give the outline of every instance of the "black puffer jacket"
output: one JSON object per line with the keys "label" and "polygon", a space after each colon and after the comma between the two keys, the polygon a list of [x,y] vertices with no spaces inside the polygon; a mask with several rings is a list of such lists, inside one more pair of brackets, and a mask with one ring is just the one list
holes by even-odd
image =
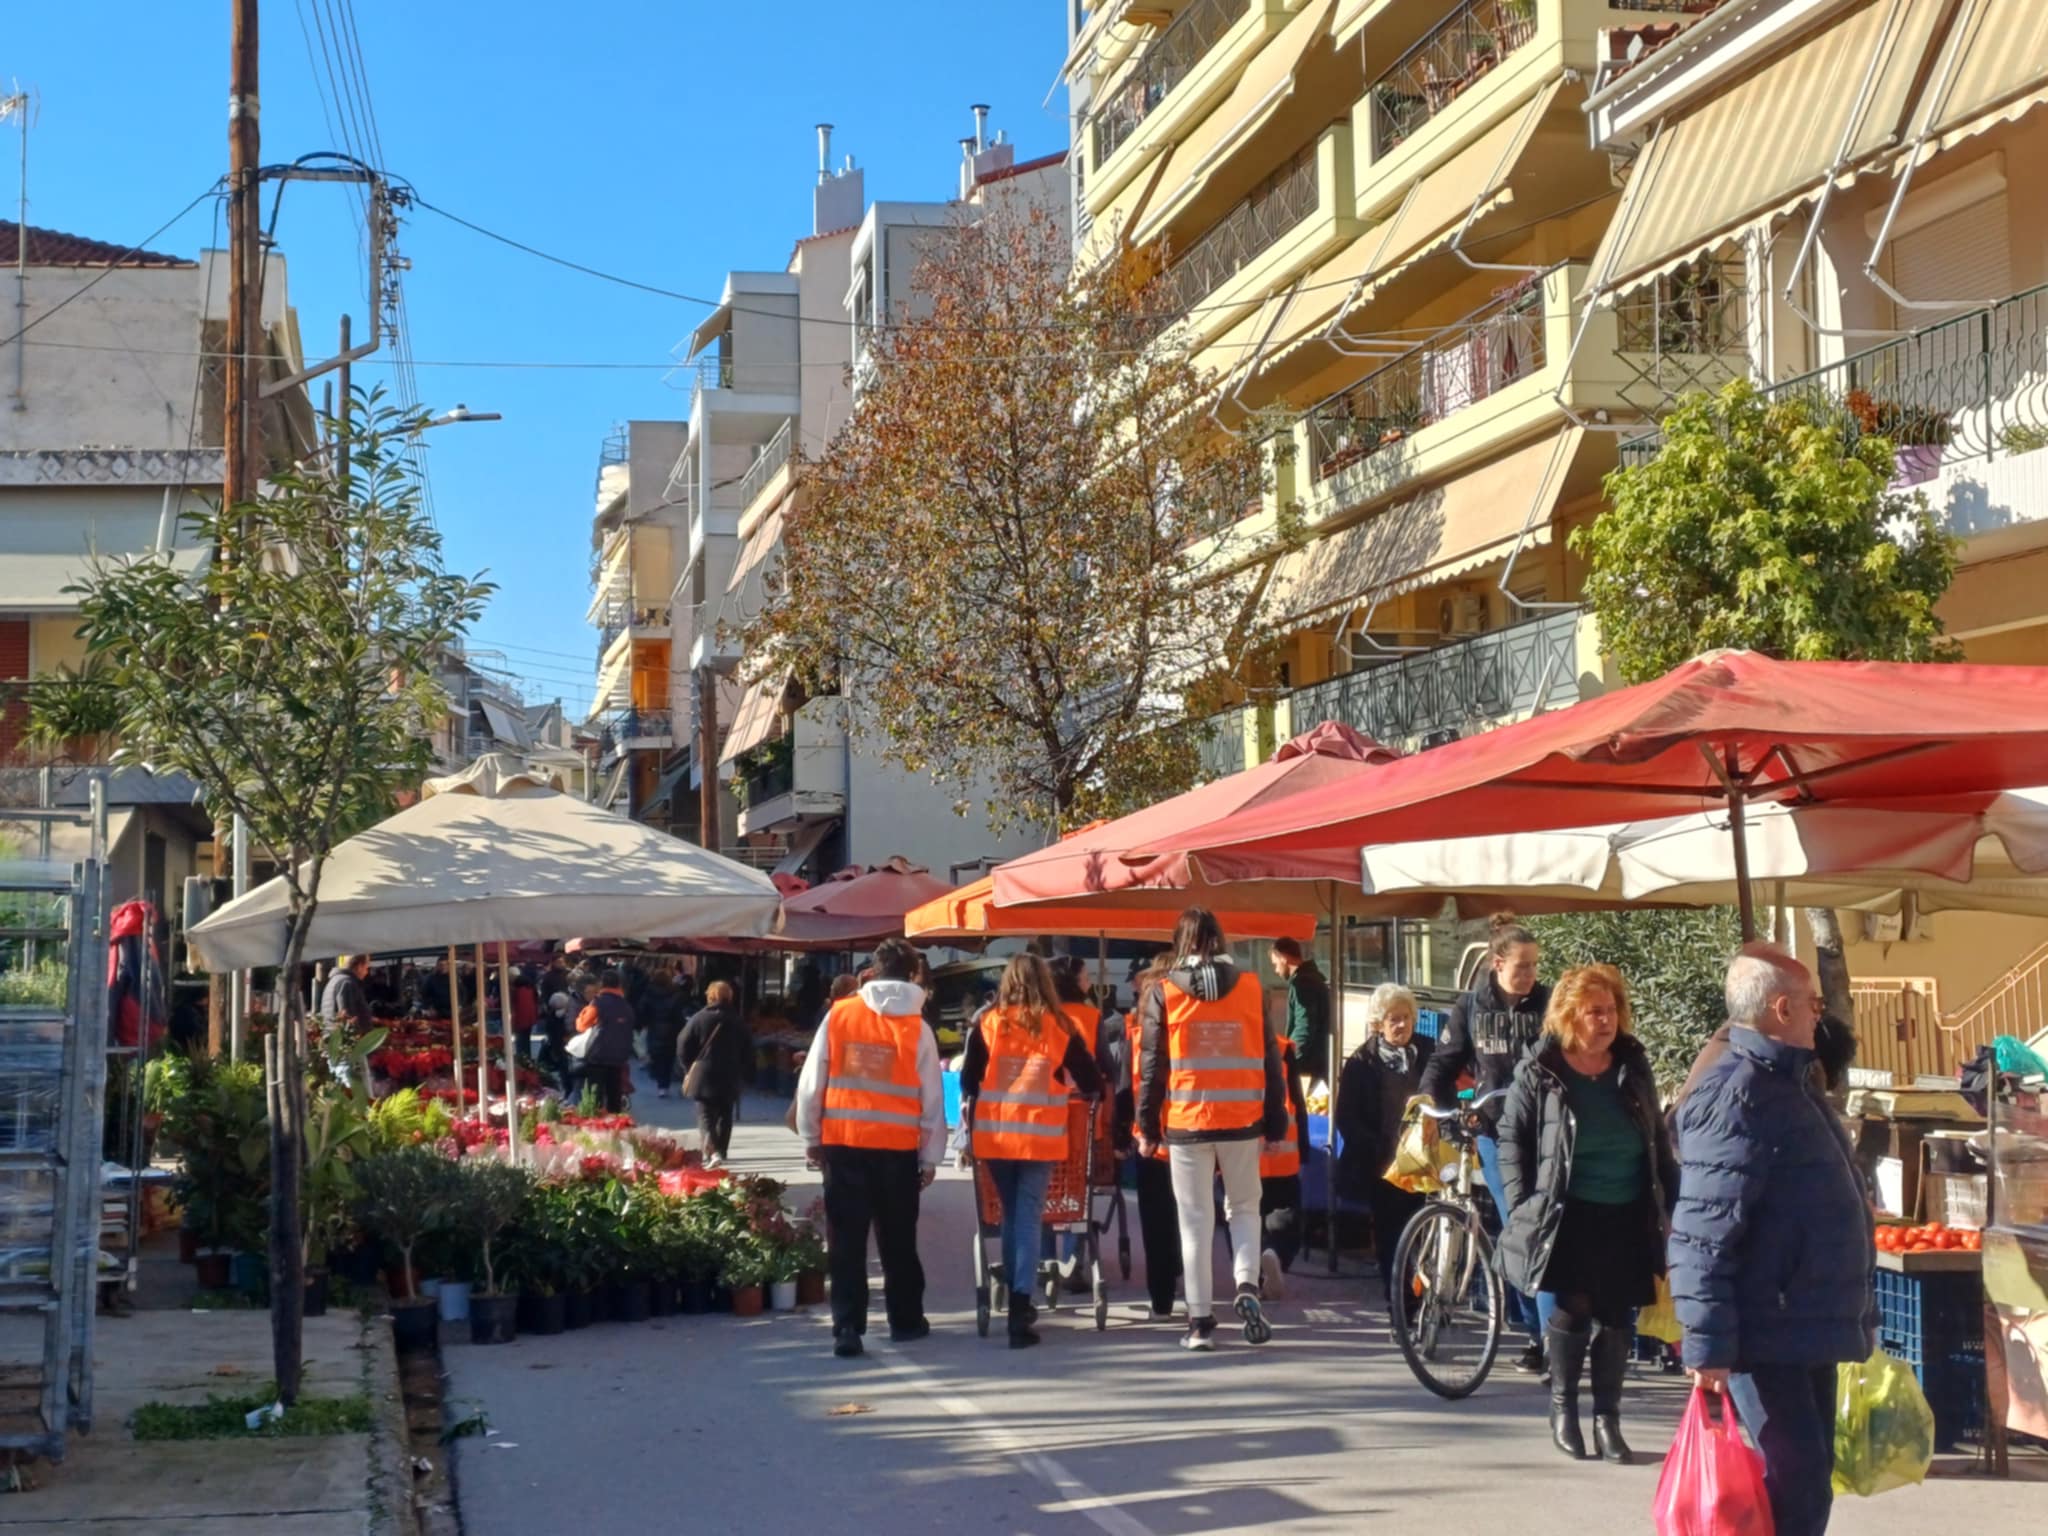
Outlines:
{"label": "black puffer jacket", "polygon": [[[1541,1036],[1543,1018],[1549,1002],[1550,987],[1540,984],[1512,1005],[1503,995],[1491,970],[1451,1009],[1420,1087],[1444,1109],[1455,1104],[1458,1078],[1467,1067],[1473,1068],[1477,1080],[1476,1099],[1508,1085],[1519,1062]],[[1499,1124],[1500,1100],[1479,1110],[1488,1124]]]}
{"label": "black puffer jacket", "polygon": [[[1550,1038],[1523,1060],[1516,1072],[1498,1127],[1501,1178],[1508,1205],[1500,1247],[1503,1274],[1511,1285],[1527,1294],[1540,1290],[1564,1213],[1575,1147],[1576,1123],[1567,1103],[1564,1073],[1568,1071],[1561,1044]],[[1619,1087],[1647,1148],[1652,1200],[1644,1208],[1644,1220],[1654,1225],[1660,1274],[1670,1208],[1677,1197],[1679,1171],[1672,1143],[1659,1107],[1653,1072],[1644,1048],[1631,1035],[1617,1035],[1612,1050],[1620,1068]]]}
{"label": "black puffer jacket", "polygon": [[1334,1112],[1342,1145],[1337,1172],[1338,1194],[1353,1200],[1368,1199],[1392,1162],[1407,1101],[1420,1093],[1420,1080],[1430,1058],[1431,1042],[1419,1035],[1397,1051],[1376,1035],[1365,1042],[1344,1062]]}

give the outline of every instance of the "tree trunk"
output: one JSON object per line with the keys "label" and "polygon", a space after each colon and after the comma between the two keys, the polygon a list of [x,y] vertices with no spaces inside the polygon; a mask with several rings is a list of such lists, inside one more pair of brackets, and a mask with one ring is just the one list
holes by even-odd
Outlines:
{"label": "tree trunk", "polygon": [[1836,911],[1830,908],[1811,907],[1804,910],[1816,951],[1815,974],[1828,1012],[1853,1031],[1854,1024],[1853,1001],[1850,990],[1850,976],[1846,960],[1844,940]]}
{"label": "tree trunk", "polygon": [[266,1053],[270,1071],[271,1226],[269,1237],[273,1355],[279,1402],[288,1407],[297,1402],[301,1381],[304,1286],[301,1193],[304,1152],[304,1062],[305,1010],[297,979],[311,912],[294,914],[280,986],[284,993],[283,1007],[272,1047]]}

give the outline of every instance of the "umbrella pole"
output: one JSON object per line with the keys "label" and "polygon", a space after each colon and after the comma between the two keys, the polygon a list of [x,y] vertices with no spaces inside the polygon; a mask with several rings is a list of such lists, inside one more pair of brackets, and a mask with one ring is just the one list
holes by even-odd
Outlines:
{"label": "umbrella pole", "polygon": [[451,944],[448,948],[448,965],[450,984],[451,1027],[454,1080],[456,1088],[456,1118],[463,1118],[462,1091],[465,1085],[465,1059],[459,977],[458,949]]}
{"label": "umbrella pole", "polygon": [[1731,787],[1729,799],[1731,829],[1741,931],[1744,943],[1754,942],[1756,936],[1754,894],[1750,881],[1744,812],[1744,798],[1739,788]]}
{"label": "umbrella pole", "polygon": [[498,943],[502,1035],[504,1044],[505,1073],[507,1080],[507,1163],[516,1165],[518,1158],[518,1129],[516,1039],[511,1017],[511,975],[507,942],[501,939]]}
{"label": "umbrella pole", "polygon": [[488,1123],[488,1066],[489,1058],[487,989],[488,966],[484,944],[479,941],[473,945],[478,1038],[477,1045],[477,1086],[480,1122]]}
{"label": "umbrella pole", "polygon": [[[1331,1014],[1325,1078],[1329,1094],[1326,1121],[1325,1152],[1326,1237],[1329,1273],[1336,1274],[1338,1269],[1335,1180],[1335,1124],[1337,1077],[1334,1065],[1343,1036],[1344,1012],[1344,961],[1339,911],[1340,897],[1336,881],[1328,882],[1331,929]],[[1307,1128],[1304,1124],[1301,1130],[1305,1140]]]}

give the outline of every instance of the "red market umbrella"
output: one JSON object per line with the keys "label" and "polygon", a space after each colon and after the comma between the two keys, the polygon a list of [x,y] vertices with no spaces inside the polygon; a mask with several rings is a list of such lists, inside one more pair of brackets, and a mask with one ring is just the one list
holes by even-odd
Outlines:
{"label": "red market umbrella", "polygon": [[781,928],[760,943],[763,948],[832,950],[855,948],[903,934],[905,913],[949,893],[952,884],[899,856],[871,869],[849,868],[784,901]]}
{"label": "red market umbrella", "polygon": [[1884,805],[1902,798],[1969,797],[2048,780],[2048,668],[1986,665],[1779,661],[1752,652],[1723,651],[1696,658],[1662,678],[1413,756],[1337,784],[1248,806],[1201,826],[1183,827],[1126,856],[1138,880],[1158,880],[1194,868],[1212,882],[1262,879],[1309,863],[1344,862],[1355,872],[1363,846],[1643,820],[1717,809],[1729,814],[1745,933],[1754,933],[1742,811],[1757,803]]}
{"label": "red market umbrella", "polygon": [[[993,878],[986,876],[906,913],[904,936],[921,943],[971,942],[1006,936],[1056,934],[1165,943],[1171,938],[1186,896],[1175,892],[1173,903],[1126,904],[1114,896],[1004,907],[993,902]],[[1313,938],[1317,919],[1309,912],[1226,910],[1216,914],[1226,933],[1242,938],[1292,938],[1305,943]]]}

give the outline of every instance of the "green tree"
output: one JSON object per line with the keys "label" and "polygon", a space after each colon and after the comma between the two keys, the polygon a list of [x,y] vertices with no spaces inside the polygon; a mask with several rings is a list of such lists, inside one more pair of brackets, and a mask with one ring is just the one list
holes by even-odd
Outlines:
{"label": "green tree", "polygon": [[1162,310],[1163,295],[1114,263],[1070,281],[1068,235],[1053,217],[1009,211],[949,230],[915,276],[917,311],[869,334],[871,368],[849,421],[803,477],[806,499],[788,519],[780,575],[765,611],[746,637],[756,670],[793,669],[810,687],[858,697],[851,724],[910,771],[993,789],[992,822],[1025,817],[1067,824],[1140,806],[1188,786],[1200,765],[1186,682],[1222,671],[1246,640],[1241,627],[1254,582],[1248,540],[1230,531],[1264,489],[1257,447],[1209,419],[1215,382],[1194,367]]}
{"label": "green tree", "polygon": [[[442,568],[440,535],[423,508],[408,445],[422,424],[366,395],[348,404],[345,451],[279,477],[260,500],[187,515],[190,541],[214,553],[194,572],[153,556],[97,564],[78,588],[92,686],[112,686],[120,703],[116,758],[195,779],[217,824],[240,816],[287,881],[289,916],[283,975],[293,977],[303,959],[327,855],[338,841],[431,768],[430,731],[447,706],[433,679],[435,656],[478,617],[492,588]],[[294,1402],[299,1388],[304,1256],[299,1213],[305,1118],[305,1015],[302,988],[289,984],[269,1071],[271,1166],[270,1234],[275,1365],[281,1401]]]}
{"label": "green tree", "polygon": [[[1894,444],[1849,410],[1810,393],[1768,398],[1745,379],[1712,394],[1689,395],[1663,425],[1663,445],[1648,462],[1617,468],[1605,480],[1609,509],[1573,535],[1573,546],[1590,562],[1583,593],[1624,682],[1649,681],[1704,650],[1742,647],[1791,660],[1950,661],[1961,649],[1945,636],[1936,607],[1955,574],[1959,542],[1942,528],[1920,493],[1893,490]],[[1833,910],[1814,908],[1807,915],[1821,961],[1818,972],[1831,1008],[1846,1021],[1851,1015],[1841,930]]]}

